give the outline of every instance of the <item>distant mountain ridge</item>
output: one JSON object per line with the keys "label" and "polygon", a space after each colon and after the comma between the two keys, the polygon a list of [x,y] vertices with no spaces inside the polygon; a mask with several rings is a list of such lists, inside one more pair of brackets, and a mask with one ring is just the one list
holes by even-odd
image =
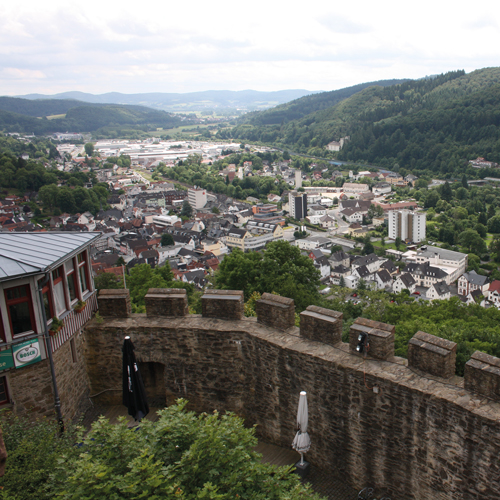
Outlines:
{"label": "distant mountain ridge", "polygon": [[320,92],[301,89],[268,92],[249,90],[238,91],[216,90],[185,93],[147,93],[127,94],[112,92],[98,95],[76,91],[66,92],[53,95],[33,94],[24,95],[15,97],[32,100],[45,99],[53,100],[60,99],[66,100],[70,99],[88,103],[101,104],[139,105],[167,111],[200,111],[212,109],[238,109],[253,110],[264,109],[297,99],[304,96]]}
{"label": "distant mountain ridge", "polygon": [[[396,170],[403,168],[417,171],[438,172],[448,176],[461,174],[469,168],[468,161],[479,156],[500,164],[500,68],[484,68],[467,74],[461,70],[387,86],[374,84],[338,101],[332,105],[321,107],[339,97],[334,92],[305,97],[291,103],[266,111],[243,116],[236,127],[219,131],[217,136],[222,139],[235,139],[242,142],[262,142],[280,148],[313,156],[336,157],[341,160],[361,161]],[[344,148],[336,154],[327,152],[326,146],[330,142],[346,136],[350,137]],[[342,89],[349,92],[355,88]]]}

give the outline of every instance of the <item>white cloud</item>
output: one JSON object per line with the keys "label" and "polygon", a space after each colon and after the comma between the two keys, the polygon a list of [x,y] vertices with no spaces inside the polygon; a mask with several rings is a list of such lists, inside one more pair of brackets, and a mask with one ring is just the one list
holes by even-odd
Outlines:
{"label": "white cloud", "polygon": [[[27,0],[20,4],[0,5],[0,64],[2,79],[0,94],[47,93],[74,90],[102,93],[111,91],[132,92],[162,91],[177,92],[213,89],[241,89],[274,90],[298,88],[330,90],[377,79],[417,77],[457,69],[473,69],[498,64],[496,35],[500,16],[495,13],[473,18],[466,10],[452,9],[435,1],[423,0],[417,5],[404,5],[394,0],[379,2],[354,0],[347,5],[336,1],[325,10],[323,1],[313,0],[299,9],[284,7],[276,2],[256,0],[241,10],[228,0],[209,2],[192,0],[189,4],[145,1],[139,3],[125,0],[116,7],[108,2],[89,0],[84,4],[58,0],[47,0],[43,3]],[[476,12],[491,11],[484,0],[475,2]]]}

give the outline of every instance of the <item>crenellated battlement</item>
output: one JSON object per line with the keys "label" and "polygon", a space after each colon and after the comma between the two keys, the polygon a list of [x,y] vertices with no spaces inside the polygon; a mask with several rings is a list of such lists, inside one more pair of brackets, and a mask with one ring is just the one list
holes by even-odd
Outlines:
{"label": "crenellated battlement", "polygon": [[[412,500],[491,499],[500,497],[500,359],[476,352],[467,364],[464,378],[454,376],[456,344],[419,331],[410,339],[408,361],[394,356],[394,326],[359,318],[351,325],[348,344],[341,341],[343,314],[312,305],[300,314],[300,327],[294,326],[295,310],[293,300],[269,294],[256,303],[257,318],[247,318],[242,315],[243,294],[238,291],[208,291],[202,298],[203,315],[158,314],[158,311],[185,311],[185,307],[173,307],[174,294],[149,290],[156,300],[156,308],[147,308],[147,315],[129,314],[123,308],[124,296],[116,296],[117,311],[124,310],[123,317],[107,315],[102,323],[92,321],[86,331],[86,357],[93,394],[101,393],[100,402],[119,403],[120,392],[108,391],[121,385],[121,346],[124,335],[131,335],[147,386],[154,386],[155,394],[163,394],[168,404],[180,396],[188,399],[192,408],[198,411],[224,410],[237,412],[249,425],[257,424],[257,432],[263,439],[288,447],[294,435],[296,406],[300,389],[308,392],[312,446],[307,456],[312,463],[346,480],[359,489],[369,484],[392,491],[392,497]],[[356,351],[360,332],[368,334],[369,348],[366,356]],[[101,293],[107,307],[111,307],[113,294]]]}

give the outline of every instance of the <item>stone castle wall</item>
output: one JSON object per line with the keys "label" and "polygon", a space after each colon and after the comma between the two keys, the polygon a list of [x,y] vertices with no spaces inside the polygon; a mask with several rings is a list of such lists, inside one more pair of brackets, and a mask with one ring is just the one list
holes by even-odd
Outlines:
{"label": "stone castle wall", "polygon": [[[173,314],[172,307],[155,307],[155,315],[129,315],[123,318],[108,316],[102,324],[95,321],[87,325],[85,349],[92,394],[102,392],[98,402],[119,404],[121,377],[121,348],[124,336],[131,336],[140,366],[162,366],[164,390],[167,404],[180,397],[188,399],[192,409],[199,411],[233,411],[245,418],[247,425],[257,424],[257,433],[263,440],[290,447],[294,434],[299,391],[307,390],[309,409],[309,430],[313,444],[306,458],[314,465],[330,471],[360,489],[368,485],[390,491],[394,498],[422,500],[488,500],[500,497],[500,407],[496,379],[500,374],[496,358],[476,356],[466,368],[466,380],[450,375],[447,371],[455,356],[456,347],[421,331],[412,346],[414,351],[410,363],[393,355],[394,344],[393,327],[361,318],[351,328],[351,345],[340,342],[342,315],[318,307],[302,312],[301,329],[289,325],[291,303],[276,299],[276,315],[272,314],[273,298],[266,297],[256,311],[262,310],[263,318],[222,319],[226,307],[234,312],[234,302],[226,299],[219,300],[221,311],[215,311],[211,297],[209,316],[185,315],[185,304],[181,301]],[[360,332],[366,332],[373,341],[366,358],[356,352],[356,340]],[[170,311],[171,316],[161,316],[161,310]],[[277,316],[284,319],[281,325],[275,324]],[[435,376],[442,373],[449,378]]]}

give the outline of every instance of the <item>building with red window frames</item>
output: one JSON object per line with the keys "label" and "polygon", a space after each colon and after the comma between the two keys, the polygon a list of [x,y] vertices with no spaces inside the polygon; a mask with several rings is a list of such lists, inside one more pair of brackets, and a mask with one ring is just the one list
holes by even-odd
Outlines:
{"label": "building with red window frames", "polygon": [[[40,233],[0,233],[0,409],[9,408],[16,414],[31,412],[37,415],[56,416],[54,382],[50,368],[49,347],[52,353],[56,383],[60,399],[60,408],[63,419],[71,419],[89,404],[87,375],[82,349],[83,327],[97,309],[89,252],[92,242],[99,238],[100,233],[44,232]],[[55,318],[65,323],[57,332],[50,332],[46,340],[45,331],[54,330]]]}

